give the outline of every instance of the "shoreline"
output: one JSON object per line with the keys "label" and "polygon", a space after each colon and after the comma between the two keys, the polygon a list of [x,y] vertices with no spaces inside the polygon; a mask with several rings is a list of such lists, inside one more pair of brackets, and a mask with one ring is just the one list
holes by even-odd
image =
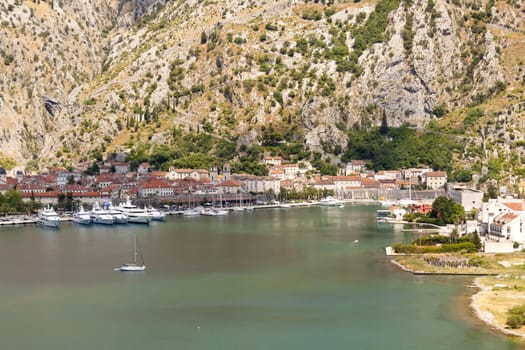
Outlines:
{"label": "shoreline", "polygon": [[480,303],[480,298],[492,290],[487,286],[480,282],[478,278],[475,278],[473,282],[473,286],[479,289],[478,292],[474,293],[471,297],[470,307],[473,311],[475,316],[480,320],[488,327],[493,330],[501,333],[505,335],[525,339],[525,334],[514,331],[506,328],[499,323],[495,318],[494,314],[487,310],[482,310],[482,306]]}
{"label": "shoreline", "polygon": [[484,276],[499,276],[499,274],[475,273],[470,274],[460,273],[435,273],[416,270],[406,267],[400,262],[392,258],[390,262],[402,270],[402,271],[411,273],[415,275],[445,275],[472,276],[473,280],[472,285],[466,287],[479,289],[469,297],[470,300],[467,303],[469,308],[472,312],[474,317],[482,323],[487,328],[501,335],[508,336],[524,341],[525,339],[525,328],[522,327],[521,330],[512,330],[505,327],[505,325],[498,321],[493,313],[489,310],[489,305],[485,304],[482,299],[486,298],[494,300],[493,288],[481,282],[481,278]]}

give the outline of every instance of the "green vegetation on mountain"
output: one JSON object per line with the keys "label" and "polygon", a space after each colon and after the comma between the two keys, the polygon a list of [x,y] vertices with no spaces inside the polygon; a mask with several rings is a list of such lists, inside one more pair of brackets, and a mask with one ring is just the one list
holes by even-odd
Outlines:
{"label": "green vegetation on mountain", "polygon": [[[336,174],[340,163],[353,158],[366,159],[375,170],[422,165],[449,171],[452,180],[467,181],[518,183],[525,175],[525,135],[521,121],[525,108],[523,100],[523,13],[518,2],[498,0],[475,2],[422,0],[316,1],[146,1],[95,0],[88,2],[19,1],[0,8],[0,20],[10,40],[0,49],[0,60],[6,68],[23,61],[16,69],[7,70],[0,98],[0,122],[4,131],[0,136],[3,154],[33,168],[57,165],[72,167],[77,161],[94,161],[106,156],[106,152],[131,151],[132,164],[148,159],[158,170],[173,166],[203,167],[228,161],[236,171],[267,173],[259,162],[265,151],[293,162],[309,160],[324,174]],[[380,131],[383,120],[388,121],[389,129]]]}
{"label": "green vegetation on mountain", "polygon": [[343,154],[341,158],[344,163],[353,159],[366,159],[374,170],[398,169],[427,165],[437,170],[451,170],[451,160],[453,154],[461,149],[461,144],[457,143],[454,138],[431,130],[427,131],[418,131],[405,125],[398,128],[385,128],[377,127],[366,130],[349,131],[349,144],[347,149]]}

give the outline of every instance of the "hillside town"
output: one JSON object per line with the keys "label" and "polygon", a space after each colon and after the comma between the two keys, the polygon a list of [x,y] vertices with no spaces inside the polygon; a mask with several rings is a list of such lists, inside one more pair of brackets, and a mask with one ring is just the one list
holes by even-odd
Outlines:
{"label": "hillside town", "polygon": [[[4,194],[11,190],[16,190],[25,202],[34,201],[41,207],[60,204],[61,199],[69,199],[71,207],[63,209],[75,210],[81,205],[92,206],[96,203],[122,203],[127,197],[142,205],[188,208],[208,202],[219,202],[223,205],[257,204],[291,200],[282,194],[307,192],[313,197],[307,199],[318,200],[327,196],[349,201],[373,201],[385,205],[389,221],[403,221],[407,213],[427,214],[432,208],[432,201],[439,196],[447,196],[462,206],[471,219],[460,225],[451,225],[442,229],[441,233],[450,233],[454,228],[464,234],[477,232],[486,237],[486,249],[493,251],[510,251],[525,244],[525,235],[521,225],[525,218],[525,207],[522,200],[506,194],[503,187],[499,197],[486,201],[484,191],[452,185],[447,180],[447,173],[425,167],[396,170],[373,171],[368,169],[364,160],[352,160],[335,176],[322,175],[307,162],[287,163],[279,156],[265,156],[261,162],[268,168],[268,176],[258,176],[232,173],[229,164],[208,169],[180,169],[171,167],[168,171],[153,171],[147,162],[132,170],[123,153],[111,159],[101,163],[98,174],[86,175],[87,165],[81,165],[74,169],[54,168],[39,174],[18,168],[7,170],[0,168],[0,193]],[[522,193],[525,188],[523,184],[519,187]]]}
{"label": "hillside town", "polygon": [[37,173],[18,168],[14,168],[8,171],[0,167],[0,193],[5,193],[12,188],[18,191],[25,201],[34,200],[42,205],[57,204],[60,197],[66,196],[79,203],[91,204],[97,202],[109,202],[118,203],[129,197],[135,201],[157,205],[186,203],[190,200],[196,203],[209,201],[220,195],[224,201],[269,201],[278,199],[282,191],[300,193],[308,189],[317,199],[330,195],[340,199],[369,200],[394,199],[403,198],[408,188],[421,190],[419,195],[435,198],[436,193],[444,192],[447,181],[447,172],[435,171],[429,168],[415,168],[400,170],[387,170],[375,172],[366,168],[366,162],[362,160],[353,160],[340,169],[340,173],[336,176],[321,175],[309,162],[287,163],[279,156],[265,156],[262,162],[268,169],[268,176],[258,176],[232,173],[229,163],[207,169],[180,169],[171,167],[166,171],[153,171],[148,163],[143,163],[132,170],[123,153],[109,160],[101,163],[97,174],[90,175],[86,174],[89,164],[78,165],[75,169],[53,168],[43,172]]}

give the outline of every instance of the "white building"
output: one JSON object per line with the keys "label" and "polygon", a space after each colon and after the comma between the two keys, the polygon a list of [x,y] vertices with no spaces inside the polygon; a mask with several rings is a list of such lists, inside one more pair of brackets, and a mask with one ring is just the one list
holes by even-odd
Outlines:
{"label": "white building", "polygon": [[350,162],[346,164],[345,171],[345,175],[356,174],[358,174],[365,171],[366,169],[366,162],[363,160],[351,160]]}
{"label": "white building", "polygon": [[163,181],[157,180],[151,180],[139,185],[138,192],[138,197],[149,197],[153,196],[160,197],[169,197],[174,195],[174,188],[167,183]]}
{"label": "white building", "polygon": [[484,193],[478,190],[467,188],[457,187],[452,189],[449,193],[450,198],[451,198],[457,203],[463,206],[466,212],[470,212],[476,209],[481,210],[483,203],[483,197]]}
{"label": "white building", "polygon": [[489,226],[488,238],[492,240],[517,242],[521,244],[525,243],[525,234],[523,226],[524,218],[523,212],[519,213],[509,213],[511,212],[501,214],[495,217],[492,222]]}
{"label": "white building", "polygon": [[335,195],[343,195],[352,190],[353,189],[360,188],[363,178],[359,176],[334,176],[333,181],[335,189]]}
{"label": "white building", "polygon": [[219,194],[234,194],[242,192],[243,187],[243,183],[239,181],[231,179],[224,181],[217,185],[217,190]]}
{"label": "white building", "polygon": [[424,182],[426,183],[426,187],[430,189],[435,189],[442,188],[447,182],[447,173],[442,171],[431,171],[433,172],[428,172],[424,174]]}
{"label": "white building", "polygon": [[205,179],[208,179],[210,175],[208,171],[203,169],[177,169],[170,167],[166,178],[173,181],[178,180],[182,180],[187,178],[192,179],[196,181],[201,181]]}
{"label": "white building", "polygon": [[265,156],[263,160],[264,165],[277,166],[281,165],[282,161],[282,158],[279,156]]}
{"label": "white building", "polygon": [[479,220],[486,225],[490,225],[495,217],[502,214],[512,212],[514,213],[523,211],[523,204],[522,200],[518,199],[506,199],[499,198],[495,199],[491,199],[487,202],[483,202],[482,205],[478,220]]}
{"label": "white building", "polygon": [[242,182],[244,188],[246,192],[257,193],[261,193],[272,192],[276,195],[280,193],[280,180],[274,177],[268,176],[237,175],[234,175],[235,180]]}
{"label": "white building", "polygon": [[374,174],[374,179],[378,181],[383,180],[400,180],[402,179],[402,175],[401,171],[397,170],[381,170],[383,171],[379,171]]}

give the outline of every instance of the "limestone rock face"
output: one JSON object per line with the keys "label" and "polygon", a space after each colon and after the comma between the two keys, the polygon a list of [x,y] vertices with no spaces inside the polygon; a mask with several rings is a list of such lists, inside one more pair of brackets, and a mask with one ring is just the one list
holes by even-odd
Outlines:
{"label": "limestone rock face", "polygon": [[487,9],[458,1],[430,0],[403,1],[389,13],[383,39],[366,45],[352,69],[342,68],[338,55],[347,61],[355,51],[355,37],[374,13],[376,2],[333,1],[333,5],[295,0],[168,1],[164,0],[19,1],[0,1],[0,42],[7,44],[0,49],[0,150],[22,164],[35,160],[41,166],[57,163],[70,164],[81,158],[87,159],[92,149],[111,147],[117,150],[138,134],[148,142],[159,144],[170,142],[164,131],[176,127],[201,130],[204,124],[215,136],[246,145],[260,142],[262,126],[270,125],[283,134],[292,129],[294,141],[314,150],[328,152],[338,145],[344,149],[349,141],[345,131],[353,127],[379,125],[384,117],[391,126],[406,124],[421,128],[436,117],[436,106],[451,112],[489,97],[505,83],[523,84],[521,63],[511,61],[506,51],[522,42],[522,6],[496,1],[488,16]]}

